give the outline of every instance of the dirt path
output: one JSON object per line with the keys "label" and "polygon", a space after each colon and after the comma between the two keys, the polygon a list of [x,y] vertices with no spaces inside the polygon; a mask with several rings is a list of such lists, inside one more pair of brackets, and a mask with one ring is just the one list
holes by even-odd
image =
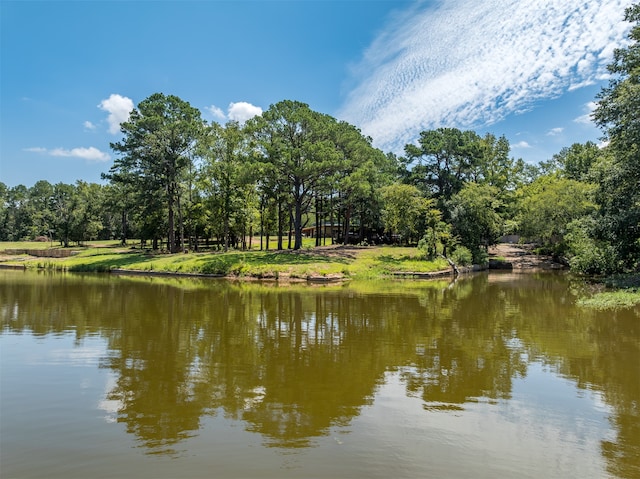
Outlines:
{"label": "dirt path", "polygon": [[503,258],[505,263],[510,263],[514,269],[524,270],[529,269],[562,269],[564,266],[554,261],[551,256],[543,255],[537,255],[532,252],[532,247],[528,245],[522,245],[501,243],[493,247],[489,248],[490,259],[499,258]]}

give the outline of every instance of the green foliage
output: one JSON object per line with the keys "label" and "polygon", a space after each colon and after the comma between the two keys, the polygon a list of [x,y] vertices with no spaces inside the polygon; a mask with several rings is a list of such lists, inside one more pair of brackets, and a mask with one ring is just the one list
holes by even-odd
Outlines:
{"label": "green foliage", "polygon": [[457,246],[451,254],[450,258],[456,265],[461,266],[468,266],[473,264],[473,255],[471,251],[467,248],[463,246]]}
{"label": "green foliage", "polygon": [[595,220],[591,217],[584,217],[571,222],[568,226],[568,231],[566,237],[568,248],[570,266],[573,271],[583,274],[611,274],[619,270],[619,266],[616,252],[608,243],[596,240],[592,232],[595,227]]}
{"label": "green foliage", "polygon": [[[277,202],[289,201],[292,212],[295,240],[294,249],[300,249],[302,245],[302,232],[304,216],[308,211],[314,192],[323,186],[326,178],[331,178],[338,169],[339,155],[331,136],[331,132],[336,123],[336,119],[311,110],[308,105],[300,102],[285,100],[273,105],[259,117],[255,118],[250,127],[255,136],[259,154],[258,159],[264,166],[264,172],[271,177],[267,183],[273,186],[273,199]],[[283,227],[282,218],[285,207],[278,204],[280,231]]]}
{"label": "green foliage", "polygon": [[561,177],[554,174],[548,174],[538,178],[530,184],[522,187],[517,218],[521,234],[527,238],[538,242],[544,247],[561,253],[566,249],[565,236],[567,232],[567,225],[572,221],[594,212],[596,208],[593,198],[595,193],[595,185]]}
{"label": "green foliage", "polygon": [[431,208],[426,213],[426,231],[418,243],[418,249],[424,253],[427,260],[433,260],[439,254],[446,255],[447,249],[454,244],[457,239],[454,239],[450,225],[442,221],[442,214],[439,210]]}
{"label": "green foliage", "polygon": [[634,24],[629,34],[629,44],[623,48],[619,48],[614,51],[614,61],[607,67],[612,76],[608,86],[602,89],[598,96],[599,102],[593,116],[598,125],[605,129],[612,146],[618,153],[622,153],[626,150],[632,157],[638,154],[638,140],[640,136],[640,118],[638,114],[638,106],[640,102],[640,4],[635,4],[625,10],[625,20]]}
{"label": "green foliage", "polygon": [[591,168],[600,157],[600,148],[594,143],[589,141],[583,144],[575,143],[568,148],[563,148],[559,154],[554,157],[562,167],[562,173],[566,178],[581,181],[588,181]]}
{"label": "green foliage", "polygon": [[418,141],[418,146],[411,144],[405,145],[406,165],[414,165],[408,175],[408,181],[421,189],[426,196],[436,198],[441,209],[450,198],[461,190],[465,182],[471,179],[479,164],[486,146],[477,133],[470,131],[462,131],[455,128],[440,128],[421,132]]}
{"label": "green foliage", "polygon": [[502,207],[497,188],[493,186],[474,183],[467,183],[459,193],[452,198],[449,204],[454,234],[460,239],[461,244],[473,252],[474,261],[478,263],[485,263],[486,259],[483,254],[489,246],[493,245],[502,234],[504,221],[500,213]]}
{"label": "green foliage", "polygon": [[541,162],[539,166],[539,176],[550,176],[554,175],[565,178],[580,181],[589,181],[590,171],[601,155],[601,149],[594,143],[588,140],[585,144],[575,143],[568,147],[562,148],[560,152],[553,155],[551,160]]}
{"label": "green foliage", "polygon": [[[156,217],[164,213],[166,207],[166,224],[169,249],[174,252],[178,250],[175,239],[176,227],[175,214],[180,215],[181,179],[189,167],[197,139],[200,135],[203,124],[199,111],[188,103],[173,95],[166,96],[161,93],[155,93],[143,101],[131,113],[128,121],[121,124],[121,130],[124,136],[122,141],[111,144],[111,148],[121,155],[116,158],[107,178],[113,182],[132,185],[139,194],[145,209],[144,217]],[[149,231],[152,236],[157,237],[157,231]]]}
{"label": "green foliage", "polygon": [[[359,240],[364,240],[364,229],[375,230],[379,227],[381,220],[382,199],[380,193],[381,188],[391,183],[396,163],[388,156],[371,145],[371,138],[366,137],[355,127],[345,122],[338,122],[333,130],[332,137],[339,155],[338,168],[335,173],[334,185],[325,184],[320,191],[320,195],[328,196],[332,199],[337,196],[336,208],[342,219],[342,229],[341,236],[345,245],[348,241],[352,221],[357,218],[360,228]],[[320,215],[316,215],[316,222],[321,223]]]}
{"label": "green foliage", "polygon": [[419,224],[423,222],[426,216],[432,208],[433,202],[424,198],[421,194],[417,187],[409,185],[396,183],[382,188],[382,196],[384,203],[384,209],[382,213],[383,222],[387,230],[393,234],[397,234],[408,245],[412,239],[420,238]]}
{"label": "green foliage", "polygon": [[225,252],[230,247],[231,237],[243,236],[251,217],[250,210],[252,206],[250,198],[254,181],[252,176],[254,169],[250,161],[250,147],[248,138],[243,129],[237,122],[230,122],[223,127],[215,123],[206,129],[200,144],[200,154],[204,157],[204,162],[200,172],[199,186],[207,195],[208,199],[207,203],[214,223],[222,224],[222,229],[219,233],[223,239]]}
{"label": "green foliage", "polygon": [[607,154],[597,167],[595,177],[600,189],[597,199],[601,211],[598,219],[599,227],[595,232],[595,239],[608,243],[615,251],[622,267],[635,268],[640,260],[640,189],[640,123],[640,33],[640,4],[635,4],[626,9],[625,20],[633,23],[629,36],[629,43],[623,48],[616,49],[614,53],[614,61],[607,67],[612,75],[608,87],[602,89],[598,97],[598,105],[593,115],[594,120],[605,131],[608,141]]}
{"label": "green foliage", "polygon": [[640,291],[636,290],[625,290],[627,291],[604,292],[597,293],[590,297],[581,298],[577,300],[576,304],[582,307],[603,311],[607,311],[633,308],[640,305]]}

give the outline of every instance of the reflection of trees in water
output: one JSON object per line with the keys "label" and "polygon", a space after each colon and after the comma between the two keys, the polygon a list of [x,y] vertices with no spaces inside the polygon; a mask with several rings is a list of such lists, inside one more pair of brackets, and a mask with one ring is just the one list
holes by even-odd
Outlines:
{"label": "reflection of trees in water", "polygon": [[166,451],[199,429],[202,416],[220,414],[244,421],[248,430],[261,433],[269,445],[293,447],[306,445],[334,425],[347,424],[373,396],[386,371],[400,369],[409,395],[422,398],[427,408],[463,408],[465,402],[479,398],[510,398],[514,378],[527,375],[527,361],[542,360],[583,388],[598,390],[615,411],[611,419],[618,438],[602,445],[612,474],[632,478],[640,469],[640,411],[640,322],[634,313],[603,314],[576,309],[566,280],[557,276],[476,275],[448,288],[439,283],[414,289],[410,294],[364,294],[350,288],[269,288],[243,284],[129,280],[99,277],[24,275],[0,288],[0,301],[3,326],[14,331],[28,329],[39,335],[73,330],[80,340],[86,334],[99,334],[107,339],[110,352],[101,365],[113,370],[119,379],[107,398],[119,402],[119,420],[152,452]]}

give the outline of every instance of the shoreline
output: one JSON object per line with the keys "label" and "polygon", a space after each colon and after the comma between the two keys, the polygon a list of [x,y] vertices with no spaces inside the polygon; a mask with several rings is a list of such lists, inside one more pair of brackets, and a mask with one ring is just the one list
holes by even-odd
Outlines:
{"label": "shoreline", "polygon": [[[367,247],[336,245],[298,250],[235,251],[227,253],[163,254],[152,255],[135,250],[123,250],[119,248],[103,248],[81,251],[63,258],[58,254],[47,257],[46,253],[17,258],[10,254],[0,256],[0,269],[19,270],[50,270],[83,273],[109,273],[117,275],[226,279],[232,281],[261,281],[284,282],[335,283],[350,281],[354,279],[433,279],[455,276],[451,267],[445,266],[444,261],[427,261],[417,249],[408,247]],[[549,257],[535,255],[528,248],[519,245],[499,244],[489,250],[489,260],[486,265],[458,266],[461,275],[487,270],[508,270],[518,273],[566,269]]]}

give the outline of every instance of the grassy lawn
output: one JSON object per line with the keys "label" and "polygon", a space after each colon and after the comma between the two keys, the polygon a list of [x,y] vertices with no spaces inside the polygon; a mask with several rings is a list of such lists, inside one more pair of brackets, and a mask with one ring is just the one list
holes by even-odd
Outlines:
{"label": "grassy lawn", "polygon": [[[62,249],[62,247],[58,241],[49,242],[23,241],[18,242],[0,242],[0,253],[6,250],[25,249]],[[93,241],[83,246],[73,245],[68,249],[77,250],[81,250],[90,247],[116,247],[119,245],[119,241],[108,240],[103,241]]]}
{"label": "grassy lawn", "polygon": [[[445,260],[427,261],[420,257],[420,252],[415,248],[383,246],[379,247],[313,247],[313,239],[307,239],[301,250],[258,251],[259,241],[253,241],[253,249],[245,251],[194,253],[153,253],[134,247],[122,247],[116,242],[100,242],[73,249],[78,253],[69,258],[39,258],[28,256],[13,257],[3,254],[2,261],[9,264],[17,263],[33,268],[66,271],[103,272],[119,269],[155,272],[212,274],[236,277],[321,279],[326,278],[356,278],[371,279],[385,277],[394,272],[431,272],[449,269]],[[31,249],[31,243],[0,243],[0,254],[6,249]],[[42,248],[43,243],[33,243],[38,245]]]}

